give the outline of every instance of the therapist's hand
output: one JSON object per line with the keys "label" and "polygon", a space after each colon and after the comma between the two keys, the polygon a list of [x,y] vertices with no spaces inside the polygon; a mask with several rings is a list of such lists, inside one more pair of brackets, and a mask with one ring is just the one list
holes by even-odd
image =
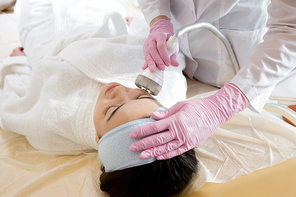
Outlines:
{"label": "therapist's hand", "polygon": [[188,100],[179,102],[169,109],[163,112],[156,112],[152,113],[152,117],[159,120],[134,130],[130,135],[130,137],[135,138],[143,137],[148,135],[152,135],[134,143],[131,145],[130,150],[134,152],[144,150],[139,156],[144,159],[154,157],[158,160],[168,159],[179,155],[195,147],[210,136],[217,128],[230,119],[239,112],[245,109],[247,105],[247,100],[241,91],[236,87],[226,83],[224,87],[215,94],[205,98]]}
{"label": "therapist's hand", "polygon": [[179,64],[176,59],[178,51],[174,53],[170,58],[168,54],[166,43],[170,36],[174,34],[173,28],[173,24],[168,20],[164,19],[160,19],[153,24],[150,29],[150,33],[145,42],[143,46],[143,50],[145,57],[145,63],[143,67],[142,68],[144,71],[148,66],[150,71],[150,72],[154,72],[157,66],[160,70],[165,70],[165,66],[178,66]]}

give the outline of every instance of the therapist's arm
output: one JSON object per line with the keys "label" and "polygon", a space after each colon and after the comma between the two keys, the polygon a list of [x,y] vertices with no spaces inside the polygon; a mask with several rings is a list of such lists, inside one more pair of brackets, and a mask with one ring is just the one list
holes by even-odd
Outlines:
{"label": "therapist's arm", "polygon": [[[140,4],[140,9],[144,16],[147,22],[151,27],[157,20],[156,18],[160,16],[162,17],[166,17],[169,19],[171,18],[170,11],[170,0],[138,0],[139,6]],[[152,24],[152,20],[156,20],[153,22]]]}
{"label": "therapist's arm", "polygon": [[[267,24],[268,30],[264,37],[264,41],[255,48],[254,52],[250,57],[246,64],[240,70],[231,82],[237,86],[243,92],[250,102],[251,109],[260,113],[274,86],[292,71],[296,65],[296,1],[286,0],[272,0],[268,8],[268,13],[270,17]],[[264,99],[258,99],[259,94],[262,98]]]}

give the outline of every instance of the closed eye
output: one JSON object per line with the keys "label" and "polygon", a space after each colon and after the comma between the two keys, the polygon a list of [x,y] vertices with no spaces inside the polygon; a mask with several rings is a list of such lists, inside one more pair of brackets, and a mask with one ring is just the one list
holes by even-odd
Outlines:
{"label": "closed eye", "polygon": [[[111,109],[113,107],[117,107],[117,105],[112,105],[108,106],[104,111],[103,114],[106,115],[109,109]],[[149,96],[145,97],[140,97],[142,96],[146,95],[145,96],[147,95],[142,93],[140,94],[135,98],[138,99],[146,98],[150,98],[152,97],[147,97]]]}
{"label": "closed eye", "polygon": [[[150,99],[156,101],[157,101],[156,99],[152,97],[147,95],[148,94],[142,94],[141,92],[141,94],[137,96],[135,100],[144,99]],[[111,119],[118,110],[118,109],[124,105],[126,103],[124,103],[119,106],[112,112],[107,120],[107,122]],[[112,107],[117,107],[115,106],[111,106],[107,108],[106,112],[106,114],[108,110]]]}
{"label": "closed eye", "polygon": [[118,105],[112,105],[108,106],[104,111],[103,114],[106,115],[109,109],[113,107],[116,107]]}
{"label": "closed eye", "polygon": [[119,106],[112,112],[107,120],[107,122],[113,117],[117,110],[125,104],[124,102],[123,104],[122,104]]}
{"label": "closed eye", "polygon": [[[156,100],[156,99],[150,96],[149,96],[146,94],[140,93],[142,94],[140,94],[135,98],[138,99],[149,99]],[[143,97],[142,98],[142,96],[143,96]]]}

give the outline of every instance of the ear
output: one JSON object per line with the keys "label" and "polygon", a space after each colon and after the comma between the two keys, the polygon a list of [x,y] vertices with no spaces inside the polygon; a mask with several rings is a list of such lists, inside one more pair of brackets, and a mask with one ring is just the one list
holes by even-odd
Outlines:
{"label": "ear", "polygon": [[99,142],[99,137],[97,136],[96,135],[95,139],[98,144]]}

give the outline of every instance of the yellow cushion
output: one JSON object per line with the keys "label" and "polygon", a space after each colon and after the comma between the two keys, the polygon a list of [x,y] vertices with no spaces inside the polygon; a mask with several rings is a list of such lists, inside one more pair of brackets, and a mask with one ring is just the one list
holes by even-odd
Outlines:
{"label": "yellow cushion", "polygon": [[224,183],[205,183],[198,191],[188,197],[296,197],[296,157],[285,161],[279,164],[260,170],[251,173],[240,177],[231,181]]}

